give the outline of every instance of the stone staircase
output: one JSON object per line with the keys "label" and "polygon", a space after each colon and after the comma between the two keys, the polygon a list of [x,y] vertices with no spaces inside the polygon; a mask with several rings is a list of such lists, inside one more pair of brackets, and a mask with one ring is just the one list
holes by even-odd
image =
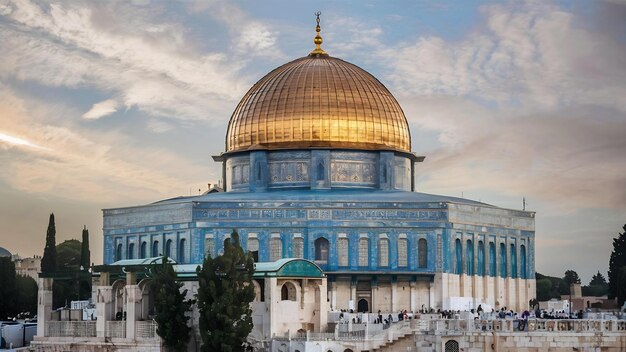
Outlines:
{"label": "stone staircase", "polygon": [[398,336],[391,341],[385,343],[379,347],[372,350],[372,352],[435,352],[435,348],[431,343],[424,341],[419,341],[413,333]]}

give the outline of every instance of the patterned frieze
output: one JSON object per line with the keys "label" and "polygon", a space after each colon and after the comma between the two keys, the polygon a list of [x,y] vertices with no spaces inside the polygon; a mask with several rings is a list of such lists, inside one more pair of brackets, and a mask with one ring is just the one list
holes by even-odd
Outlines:
{"label": "patterned frieze", "polygon": [[493,207],[450,203],[449,208],[449,220],[454,223],[460,223],[481,226],[490,226],[512,228],[528,231],[534,231],[534,212],[529,212],[505,209]]}
{"label": "patterned frieze", "polygon": [[103,210],[104,219],[103,220],[105,229],[122,228],[162,225],[177,223],[190,222],[192,219],[192,202],[182,203],[158,205],[152,205],[128,208],[108,209]]}
{"label": "patterned frieze", "polygon": [[361,209],[227,209],[195,209],[194,214],[194,220],[215,219],[297,219],[303,220],[307,219],[312,220],[391,220],[423,220],[439,221],[446,220],[446,212],[438,210],[415,210]]}

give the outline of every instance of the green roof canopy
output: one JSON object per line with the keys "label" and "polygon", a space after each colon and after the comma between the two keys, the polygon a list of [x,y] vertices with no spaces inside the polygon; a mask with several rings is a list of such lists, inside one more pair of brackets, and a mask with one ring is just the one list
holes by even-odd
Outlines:
{"label": "green roof canopy", "polygon": [[314,263],[308,260],[297,258],[285,258],[274,262],[266,262],[256,263],[254,277],[324,277],[323,271]]}
{"label": "green roof canopy", "polygon": [[[255,271],[253,275],[255,278],[270,277],[306,277],[317,278],[324,277],[323,271],[314,263],[308,260],[297,258],[286,258],[273,262],[265,262],[255,263]],[[112,279],[123,277],[125,272],[136,272],[142,277],[148,276],[149,267],[154,264],[161,264],[163,257],[151,257],[153,258],[120,260],[110,264],[94,266],[94,272],[109,272],[113,276]],[[173,259],[167,258],[168,262],[173,264],[173,268],[179,278],[185,280],[194,280],[196,277],[196,268],[202,265],[197,264],[177,264]]]}

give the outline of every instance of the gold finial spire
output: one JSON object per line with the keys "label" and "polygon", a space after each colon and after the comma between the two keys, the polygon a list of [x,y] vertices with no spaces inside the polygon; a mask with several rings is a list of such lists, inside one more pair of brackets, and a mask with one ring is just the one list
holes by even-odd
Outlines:
{"label": "gold finial spire", "polygon": [[311,56],[328,55],[322,48],[321,50],[321,45],[323,42],[323,40],[320,34],[321,29],[320,24],[320,18],[321,12],[319,11],[315,13],[317,25],[316,26],[316,35],[314,39],[314,44],[315,42],[316,48],[308,55]]}

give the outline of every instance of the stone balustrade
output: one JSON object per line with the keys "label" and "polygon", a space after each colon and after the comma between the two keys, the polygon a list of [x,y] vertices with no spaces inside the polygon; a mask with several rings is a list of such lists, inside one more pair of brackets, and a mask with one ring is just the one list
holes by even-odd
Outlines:
{"label": "stone balustrade", "polygon": [[45,337],[96,337],[96,321],[49,321],[45,323]]}

